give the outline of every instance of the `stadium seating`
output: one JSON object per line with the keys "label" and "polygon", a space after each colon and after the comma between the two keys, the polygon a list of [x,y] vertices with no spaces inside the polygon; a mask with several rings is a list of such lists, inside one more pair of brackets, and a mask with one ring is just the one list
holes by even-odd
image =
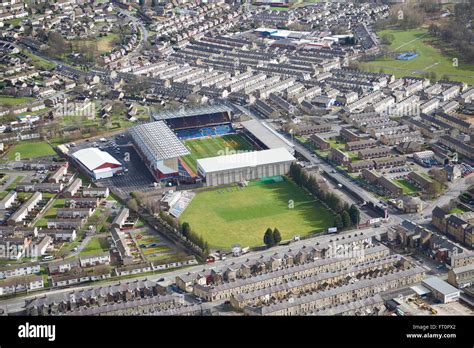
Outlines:
{"label": "stadium seating", "polygon": [[165,120],[169,127],[176,131],[178,130],[194,128],[207,127],[214,126],[222,124],[230,123],[230,112],[218,112],[216,113],[204,114],[200,115],[183,117],[167,119]]}
{"label": "stadium seating", "polygon": [[221,136],[229,134],[235,133],[234,129],[232,128],[231,124],[225,124],[221,125],[217,125],[212,127],[205,127],[188,129],[184,129],[175,131],[178,138],[182,140],[194,139],[203,137],[216,136]]}

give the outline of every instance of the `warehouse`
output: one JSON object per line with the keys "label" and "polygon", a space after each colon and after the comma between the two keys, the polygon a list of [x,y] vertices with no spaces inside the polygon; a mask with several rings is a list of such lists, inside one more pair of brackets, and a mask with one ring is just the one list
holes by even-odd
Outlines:
{"label": "warehouse", "polygon": [[422,284],[430,290],[434,298],[442,303],[446,303],[459,300],[460,295],[460,291],[445,281],[437,277],[431,277],[424,280]]}
{"label": "warehouse", "polygon": [[96,148],[86,148],[78,151],[72,154],[72,156],[78,163],[81,168],[85,170],[87,174],[96,180],[107,178],[111,177],[117,173],[123,170],[122,164],[118,161],[112,156],[108,153],[100,150]]}
{"label": "warehouse", "polygon": [[146,164],[155,178],[160,181],[178,177],[180,170],[179,157],[191,154],[185,146],[177,137],[173,131],[168,127],[164,121],[158,121],[136,126],[130,129],[132,140],[140,156]]}
{"label": "warehouse", "polygon": [[203,177],[207,186],[215,186],[258,179],[264,177],[283,175],[288,173],[291,165],[296,159],[284,148],[277,148],[268,150],[240,153],[232,155],[207,158],[197,160],[198,172],[201,177]]}

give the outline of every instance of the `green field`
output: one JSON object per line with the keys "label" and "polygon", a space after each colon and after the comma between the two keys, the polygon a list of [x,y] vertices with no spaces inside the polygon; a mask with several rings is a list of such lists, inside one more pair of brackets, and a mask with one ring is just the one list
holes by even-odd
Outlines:
{"label": "green field", "polygon": [[71,41],[73,49],[77,51],[82,47],[90,47],[94,50],[94,55],[97,56],[112,51],[114,44],[119,38],[118,34],[112,33],[108,33],[107,35],[100,37],[95,38],[97,39],[85,40],[75,40]]}
{"label": "green field", "polygon": [[189,222],[192,230],[203,236],[212,248],[229,248],[233,244],[237,243],[243,246],[258,246],[263,244],[263,236],[267,228],[278,228],[282,236],[282,240],[288,240],[297,235],[301,237],[320,232],[333,225],[334,218],[332,213],[291,181],[286,180],[278,183],[264,184],[257,182],[251,182],[249,186],[244,188],[233,187],[199,192],[180,218],[180,222]]}
{"label": "green field", "polygon": [[22,53],[26,55],[32,60],[33,64],[37,69],[44,70],[52,70],[55,66],[55,64],[45,59],[34,54],[27,50],[23,50]]}
{"label": "green field", "polygon": [[0,106],[12,106],[31,102],[35,100],[35,98],[27,97],[16,97],[12,96],[0,95]]}
{"label": "green field", "polygon": [[408,195],[420,192],[421,190],[411,183],[405,179],[399,179],[394,182],[403,189],[403,193]]}
{"label": "green field", "polygon": [[[421,76],[426,73],[435,72],[438,80],[442,79],[444,75],[448,75],[451,80],[463,81],[470,84],[474,84],[474,65],[463,64],[460,59],[458,67],[453,66],[453,59],[457,55],[451,50],[447,49],[445,45],[438,39],[429,35],[426,29],[419,28],[410,30],[384,30],[377,33],[380,38],[386,34],[392,34],[394,39],[388,48],[389,51],[399,53],[410,51],[415,51],[419,56],[409,61],[398,60],[391,57],[383,57],[373,61],[361,64],[363,68],[377,72],[382,69],[386,73],[391,73],[398,77],[410,75]],[[439,48],[443,47],[444,53]]]}
{"label": "green field", "polygon": [[231,154],[232,151],[249,151],[254,149],[252,145],[243,137],[237,134],[231,134],[220,137],[204,138],[189,140],[185,141],[185,144],[191,152],[191,154],[182,158],[187,165],[195,172],[197,171],[197,166],[196,161],[202,158],[215,157],[226,153]]}
{"label": "green field", "polygon": [[109,245],[107,241],[107,238],[103,237],[93,237],[79,254],[81,256],[94,254],[104,252],[109,250]]}
{"label": "green field", "polygon": [[42,141],[29,141],[25,142],[22,142],[14,146],[9,150],[8,155],[8,160],[14,160],[18,159],[17,154],[20,156],[20,160],[30,158],[34,158],[47,156],[56,154],[52,147],[46,142]]}

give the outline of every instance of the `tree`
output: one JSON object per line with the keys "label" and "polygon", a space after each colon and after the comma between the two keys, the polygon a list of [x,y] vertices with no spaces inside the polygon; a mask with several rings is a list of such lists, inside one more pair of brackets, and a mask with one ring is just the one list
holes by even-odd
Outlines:
{"label": "tree", "polygon": [[347,228],[351,226],[351,219],[349,213],[345,210],[341,213],[341,217],[344,228]]}
{"label": "tree", "polygon": [[278,245],[281,241],[281,235],[278,229],[276,227],[273,232],[273,237],[274,245]]}
{"label": "tree", "polygon": [[352,204],[349,209],[349,213],[351,220],[353,224],[358,225],[360,221],[360,212],[357,206],[353,204]]}
{"label": "tree", "polygon": [[264,244],[268,247],[270,247],[274,245],[273,232],[271,229],[272,228],[268,228],[265,233],[264,238]]}
{"label": "tree", "polygon": [[48,34],[48,40],[49,50],[52,55],[59,57],[65,54],[65,53],[67,49],[67,43],[59,32],[55,32],[53,31]]}
{"label": "tree", "polygon": [[394,41],[394,35],[392,34],[387,33],[382,35],[381,40],[382,44],[389,45]]}
{"label": "tree", "polygon": [[339,229],[343,228],[344,226],[341,216],[338,213],[336,216],[335,214],[335,219],[334,223],[335,227],[337,227]]}
{"label": "tree", "polygon": [[133,211],[136,212],[138,211],[138,204],[136,200],[137,199],[130,199],[127,204],[128,208]]}
{"label": "tree", "polygon": [[188,222],[184,222],[182,225],[181,229],[181,233],[187,238],[189,238],[190,234],[191,231],[190,226]]}

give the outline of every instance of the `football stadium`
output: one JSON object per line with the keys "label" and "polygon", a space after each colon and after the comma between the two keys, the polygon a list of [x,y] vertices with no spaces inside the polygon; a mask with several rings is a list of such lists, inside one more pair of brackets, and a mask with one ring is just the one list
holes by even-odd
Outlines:
{"label": "football stadium", "polygon": [[195,183],[214,188],[195,192],[184,201],[170,208],[170,214],[187,222],[214,248],[227,248],[235,243],[256,246],[263,244],[262,234],[268,227],[279,228],[283,239],[290,239],[297,235],[304,236],[323,231],[332,225],[334,217],[330,211],[286,177],[295,158],[292,144],[266,124],[257,120],[232,123],[233,110],[225,106],[207,106],[192,109],[168,110],[154,116],[155,121],[133,127],[130,132],[133,144],[155,178],[159,182],[175,181],[179,184]]}
{"label": "football stadium", "polygon": [[155,121],[133,127],[130,131],[135,148],[157,181],[162,182],[196,183],[201,182],[207,186],[214,186],[233,183],[261,178],[265,176],[284,175],[288,172],[290,164],[295,160],[291,143],[269,128],[257,121],[246,121],[236,129],[232,121],[233,112],[229,107],[220,105],[213,105],[188,109],[168,110],[152,115]]}

